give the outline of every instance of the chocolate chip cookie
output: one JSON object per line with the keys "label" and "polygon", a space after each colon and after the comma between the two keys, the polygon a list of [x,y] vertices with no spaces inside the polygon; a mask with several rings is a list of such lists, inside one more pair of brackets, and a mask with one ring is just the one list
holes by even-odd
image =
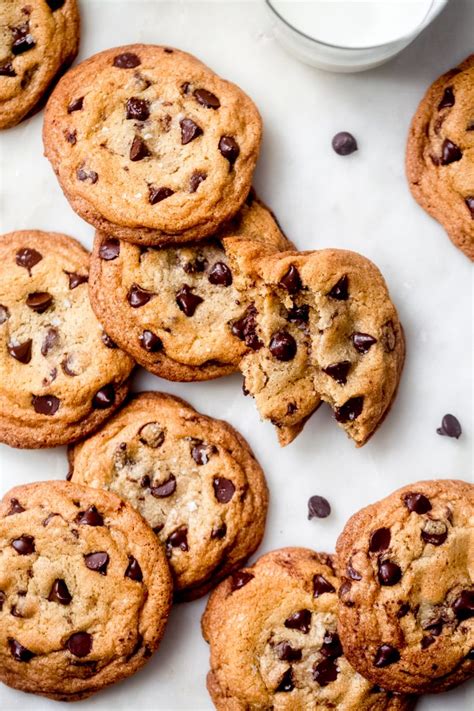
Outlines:
{"label": "chocolate chip cookie", "polygon": [[144,520],[130,506],[113,494],[57,480],[17,487],[5,495],[0,507],[0,680],[9,686],[60,700],[81,699],[136,672],[156,650],[163,633],[171,603],[171,578],[164,551]]}
{"label": "chocolate chip cookie", "polygon": [[69,72],[58,84],[47,105],[44,128],[45,151],[72,206],[83,218],[110,236],[142,244],[165,244],[200,239],[213,234],[240,209],[249,191],[261,140],[261,119],[253,102],[236,86],[220,78],[197,59],[184,52],[166,47],[138,44],[107,50],[90,58]]}
{"label": "chocolate chip cookie", "polygon": [[345,653],[353,666],[375,684],[400,692],[425,693],[444,691],[473,676],[474,670],[474,485],[465,482],[451,480],[421,481],[405,487],[355,514],[348,522],[337,543],[337,570],[344,578],[339,590],[340,600],[339,629]]}
{"label": "chocolate chip cookie", "polygon": [[0,4],[0,129],[14,126],[35,109],[56,76],[73,61],[78,51],[79,35],[79,14],[76,0],[27,0],[20,2],[9,0]]}
{"label": "chocolate chip cookie", "polygon": [[421,102],[413,119],[409,133],[406,156],[407,176],[412,194],[421,206],[443,225],[453,243],[465,253],[470,259],[474,261],[474,187],[472,183],[474,139],[474,123],[472,109],[474,94],[474,55],[470,55],[459,67],[449,71],[434,82],[428,90]]}
{"label": "chocolate chip cookie", "polygon": [[211,670],[208,676],[208,690],[218,711],[234,711],[274,709],[278,711],[315,711],[325,708],[336,708],[340,711],[400,711],[413,708],[413,698],[383,691],[366,680],[352,668],[343,653],[337,630],[337,594],[338,582],[330,556],[301,548],[286,548],[272,552],[260,558],[254,566],[236,572],[220,585],[212,595],[202,621],[203,635],[210,644]]}
{"label": "chocolate chip cookie", "polygon": [[[252,195],[228,227],[213,238],[195,244],[178,247],[145,248],[118,240],[102,233],[97,233],[91,263],[90,291],[92,304],[97,316],[115,342],[150,372],[171,380],[206,380],[234,372],[247,348],[238,326],[251,303],[250,286],[246,277],[247,270],[245,262],[257,255],[290,248],[270,211]],[[239,258],[239,245],[242,240],[250,243],[244,260]]]}
{"label": "chocolate chip cookie", "polygon": [[268,503],[268,493],[263,473],[245,440],[227,423],[204,416],[180,399],[160,393],[151,392],[138,395],[97,434],[70,450],[71,481],[110,490],[127,500],[142,514],[165,546],[174,576],[176,593],[179,599],[193,599],[203,594],[219,580],[244,563],[255,550],[263,537]]}
{"label": "chocolate chip cookie", "polygon": [[295,252],[265,257],[255,263],[256,281],[253,311],[247,325],[247,341],[250,347],[240,366],[245,377],[245,389],[254,397],[261,416],[271,420],[277,428],[280,444],[287,445],[300,432],[309,417],[323,400],[331,406],[336,420],[359,447],[365,443],[383,420],[395,395],[404,361],[404,337],[395,307],[391,301],[384,279],[375,265],[365,258],[353,252],[328,249],[314,252],[300,253]]}
{"label": "chocolate chip cookie", "polygon": [[73,441],[96,429],[120,404],[128,391],[128,378],[133,366],[132,359],[117,348],[96,319],[90,305],[87,286],[89,257],[86,250],[72,238],[56,233],[33,231],[19,231],[0,236],[0,420],[0,441],[16,447],[49,447]]}

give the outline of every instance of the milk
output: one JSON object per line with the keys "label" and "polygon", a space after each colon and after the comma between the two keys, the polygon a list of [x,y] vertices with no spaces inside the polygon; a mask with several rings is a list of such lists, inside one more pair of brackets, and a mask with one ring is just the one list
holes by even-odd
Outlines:
{"label": "milk", "polygon": [[270,4],[283,20],[301,33],[327,44],[351,48],[366,48],[389,43],[412,35],[425,19],[433,4],[431,0],[269,0]]}

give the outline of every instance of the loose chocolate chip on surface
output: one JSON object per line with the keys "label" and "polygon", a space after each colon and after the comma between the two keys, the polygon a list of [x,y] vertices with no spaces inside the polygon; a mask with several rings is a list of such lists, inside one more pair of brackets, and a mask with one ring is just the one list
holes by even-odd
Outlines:
{"label": "loose chocolate chip on surface", "polygon": [[179,290],[176,294],[176,302],[180,310],[188,317],[193,317],[197,307],[203,302],[203,298],[198,295],[193,293],[189,285],[185,284]]}
{"label": "loose chocolate chip on surface", "polygon": [[5,306],[1,304],[0,305],[0,326],[4,323],[9,319],[10,315],[9,309]]}
{"label": "loose chocolate chip on surface", "polygon": [[1,64],[0,65],[0,76],[4,76],[12,78],[13,77],[17,76],[16,72],[13,66],[10,61],[9,63],[8,61]]}
{"label": "loose chocolate chip on surface", "polygon": [[333,137],[332,142],[332,146],[334,150],[338,155],[345,156],[357,151],[358,147],[357,142],[353,135],[348,132],[339,132]]}
{"label": "loose chocolate chip on surface", "polygon": [[185,145],[189,143],[203,134],[203,129],[190,118],[184,118],[180,121],[181,135],[181,144]]}
{"label": "loose chocolate chip on surface", "polygon": [[354,421],[361,413],[363,408],[364,396],[357,396],[350,399],[340,407],[335,409],[335,417],[337,421],[342,423]]}
{"label": "loose chocolate chip on surface", "polygon": [[130,288],[127,294],[127,299],[129,303],[132,308],[138,308],[143,307],[156,295],[152,292],[142,288],[138,284],[134,283]]}
{"label": "loose chocolate chip on surface", "polygon": [[447,414],[443,417],[441,427],[437,428],[437,432],[439,435],[446,436],[454,438],[459,439],[462,433],[462,429],[460,424],[457,418],[451,414]]}
{"label": "loose chocolate chip on surface", "polygon": [[17,345],[13,345],[10,343],[7,345],[8,351],[10,355],[21,363],[26,364],[31,361],[32,347],[32,339],[28,339],[28,340],[22,343]]}
{"label": "loose chocolate chip on surface", "polygon": [[133,140],[131,145],[129,157],[132,162],[140,161],[147,157],[151,156],[151,152],[145,142],[141,137],[136,135]]}
{"label": "loose chocolate chip on surface", "polygon": [[294,689],[293,675],[291,666],[283,675],[276,689],[275,688],[275,693],[279,693],[290,692]]}
{"label": "loose chocolate chip on surface", "polygon": [[55,414],[59,408],[60,404],[60,400],[56,397],[52,395],[36,396],[32,395],[32,402],[34,410],[39,414],[51,416]]}
{"label": "loose chocolate chip on surface", "polygon": [[371,536],[369,544],[369,552],[378,552],[386,550],[389,548],[391,539],[391,533],[389,528],[382,527],[374,531]]}
{"label": "loose chocolate chip on surface", "polygon": [[140,566],[137,560],[133,556],[129,555],[129,563],[124,575],[125,577],[129,578],[133,581],[138,582],[143,582],[143,574]]}
{"label": "loose chocolate chip on surface", "polygon": [[192,193],[196,192],[200,184],[207,178],[207,174],[200,172],[195,172],[190,176],[189,187],[189,192]]}
{"label": "loose chocolate chip on surface", "polygon": [[22,535],[22,536],[12,541],[11,545],[14,549],[19,555],[32,555],[35,551],[35,539],[31,536],[26,535]]}
{"label": "loose chocolate chip on surface", "polygon": [[127,69],[134,68],[140,65],[141,61],[137,55],[131,52],[127,52],[115,56],[113,62],[114,67]]}
{"label": "loose chocolate chip on surface", "polygon": [[336,632],[326,632],[323,639],[323,643],[320,649],[321,654],[330,659],[335,659],[343,655],[343,651],[339,636]]}
{"label": "loose chocolate chip on surface", "polygon": [[106,409],[112,406],[115,402],[116,395],[115,390],[113,384],[109,383],[97,391],[93,398],[92,403],[93,407],[97,409]]}
{"label": "loose chocolate chip on surface", "polygon": [[313,668],[313,679],[321,686],[325,686],[337,679],[338,673],[338,669],[335,663],[332,659],[324,659],[320,662],[315,664]]}
{"label": "loose chocolate chip on surface", "polygon": [[348,275],[343,275],[338,281],[330,290],[327,295],[332,299],[341,300],[347,300],[349,297],[348,287],[349,285]]}
{"label": "loose chocolate chip on surface", "polygon": [[52,586],[48,597],[48,601],[52,602],[56,602],[62,605],[66,606],[70,604],[72,600],[72,597],[64,580],[62,579],[56,579]]}
{"label": "loose chocolate chip on surface", "polygon": [[231,285],[233,280],[231,271],[227,265],[223,262],[216,262],[211,268],[209,272],[208,279],[211,284],[215,285],[224,286],[226,287]]}
{"label": "loose chocolate chip on surface", "polygon": [[400,659],[400,655],[399,651],[395,648],[388,644],[384,644],[379,647],[376,653],[374,660],[374,666],[381,668],[388,666],[399,661]]}
{"label": "loose chocolate chip on surface", "polygon": [[188,531],[187,527],[182,527],[175,530],[168,538],[166,544],[168,549],[173,548],[178,548],[182,551],[185,552],[189,550],[188,546],[187,535]]}
{"label": "loose chocolate chip on surface", "polygon": [[438,110],[454,106],[455,102],[455,99],[452,86],[448,86],[444,91],[443,96],[438,106]]}
{"label": "loose chocolate chip on surface", "polygon": [[287,321],[299,324],[304,324],[308,323],[309,317],[309,304],[304,304],[299,306],[296,305],[288,310]]}
{"label": "loose chocolate chip on surface", "polygon": [[87,510],[79,512],[75,520],[78,524],[91,526],[95,526],[95,527],[104,525],[104,521],[102,516],[94,505],[91,505]]}
{"label": "loose chocolate chip on surface", "polygon": [[428,519],[424,524],[421,532],[421,536],[424,542],[436,546],[440,546],[446,541],[448,534],[447,526],[443,521]]}
{"label": "loose chocolate chip on surface", "polygon": [[42,260],[43,256],[38,252],[34,249],[30,248],[21,248],[16,254],[16,261],[17,265],[21,267],[26,268],[31,276],[31,272],[32,268]]}
{"label": "loose chocolate chip on surface", "polygon": [[12,498],[11,500],[10,498],[10,508],[7,514],[7,516],[23,513],[25,509],[19,502],[16,498]]}
{"label": "loose chocolate chip on surface", "polygon": [[99,249],[99,254],[102,259],[108,261],[114,260],[119,256],[120,252],[120,243],[118,239],[110,237],[107,237],[102,243]]}
{"label": "loose chocolate chip on surface", "polygon": [[355,348],[358,352],[363,354],[367,353],[370,349],[377,341],[374,337],[368,334],[363,333],[359,332],[354,332],[351,337],[353,344]]}
{"label": "loose chocolate chip on surface", "polygon": [[334,593],[335,589],[333,585],[323,576],[319,574],[313,576],[313,593],[314,597],[319,597],[326,593]]}
{"label": "loose chocolate chip on surface", "polygon": [[79,97],[77,98],[72,100],[68,106],[67,109],[68,114],[78,111],[83,109],[83,105],[84,97]]}
{"label": "loose chocolate chip on surface", "polygon": [[428,498],[422,494],[414,492],[409,492],[403,496],[403,501],[408,510],[421,515],[431,510],[432,506]]}
{"label": "loose chocolate chip on surface", "polygon": [[163,348],[163,343],[161,339],[155,334],[149,330],[144,330],[140,336],[139,341],[142,348],[146,351],[152,353],[161,351]]}
{"label": "loose chocolate chip on surface", "polygon": [[294,613],[287,618],[284,623],[285,627],[289,629],[296,629],[300,631],[304,634],[308,634],[310,629],[311,619],[312,615],[310,610],[306,609],[302,609]]}
{"label": "loose chocolate chip on surface", "polygon": [[204,443],[197,443],[192,445],[191,450],[191,455],[194,460],[197,464],[201,466],[207,464],[211,456],[217,452],[217,448],[213,445],[209,445]]}
{"label": "loose chocolate chip on surface", "polygon": [[246,585],[254,578],[254,574],[244,571],[237,571],[231,575],[231,591],[233,592],[240,589]]}
{"label": "loose chocolate chip on surface", "polygon": [[346,360],[338,363],[331,364],[321,370],[328,375],[340,385],[345,385],[347,381],[347,377],[351,367],[351,362]]}
{"label": "loose chocolate chip on surface", "polygon": [[152,206],[166,199],[174,194],[174,192],[171,188],[165,187],[156,187],[149,185],[149,202]]}
{"label": "loose chocolate chip on surface", "polygon": [[461,160],[463,154],[460,148],[454,143],[450,139],[445,139],[442,146],[442,152],[440,161],[441,165],[445,166],[457,161]]}
{"label": "loose chocolate chip on surface", "polygon": [[50,307],[53,302],[53,297],[47,292],[33,292],[28,295],[26,302],[27,306],[37,313],[42,314]]}
{"label": "loose chocolate chip on surface", "polygon": [[299,273],[297,269],[294,265],[290,265],[289,269],[281,279],[279,284],[287,290],[289,294],[295,294],[302,288],[302,284],[301,279]]}
{"label": "loose chocolate chip on surface", "polygon": [[286,331],[282,330],[277,332],[272,335],[269,346],[270,353],[278,360],[284,362],[290,361],[295,357],[297,350],[297,345],[293,336]]}
{"label": "loose chocolate chip on surface", "polygon": [[288,641],[283,641],[274,646],[274,648],[277,658],[282,661],[289,661],[289,662],[301,660],[302,656],[302,650],[293,648]]}
{"label": "loose chocolate chip on surface", "polygon": [[79,658],[85,657],[89,655],[92,649],[93,640],[91,635],[86,632],[76,632],[66,641],[66,647],[71,654]]}
{"label": "loose chocolate chip on surface", "polygon": [[101,339],[103,343],[107,348],[112,349],[116,349],[117,347],[116,343],[114,342],[106,332],[102,332]]}
{"label": "loose chocolate chip on surface", "polygon": [[402,577],[402,573],[400,567],[394,563],[390,561],[380,561],[378,567],[378,579],[381,585],[392,586],[398,583]]}
{"label": "loose chocolate chip on surface", "polygon": [[150,493],[156,498],[166,498],[170,496],[175,492],[176,488],[176,479],[174,475],[170,475],[170,477],[163,483],[158,485],[154,485],[150,487]]}
{"label": "loose chocolate chip on surface", "polygon": [[92,571],[97,572],[105,576],[107,573],[107,569],[109,562],[109,555],[105,551],[95,552],[83,556],[86,567]]}
{"label": "loose chocolate chip on surface", "polygon": [[21,662],[29,662],[32,658],[36,656],[33,652],[29,650],[17,641],[13,639],[8,639],[11,654],[16,661]]}
{"label": "loose chocolate chip on surface", "polygon": [[237,143],[233,137],[229,136],[222,136],[218,144],[219,150],[225,159],[229,162],[231,167],[236,161],[240,153],[240,149]]}
{"label": "loose chocolate chip on surface", "polygon": [[331,508],[329,503],[326,498],[321,496],[315,495],[310,497],[308,501],[308,520],[315,518],[325,518],[329,516],[331,512]]}
{"label": "loose chocolate chip on surface", "polygon": [[136,97],[130,97],[126,104],[126,119],[133,119],[139,121],[144,121],[148,119],[150,114],[149,107],[149,102],[143,99]]}
{"label": "loose chocolate chip on surface", "polygon": [[205,89],[196,89],[193,93],[194,97],[199,103],[207,108],[210,108],[214,110],[218,109],[220,106],[220,102],[218,98],[214,94],[210,92]]}
{"label": "loose chocolate chip on surface", "polygon": [[232,498],[235,492],[235,486],[232,481],[226,478],[222,477],[216,477],[213,481],[214,494],[218,502],[224,504],[229,502]]}
{"label": "loose chocolate chip on surface", "polygon": [[71,272],[64,270],[66,275],[68,276],[69,284],[69,289],[72,290],[76,288],[80,285],[88,282],[88,275],[84,275],[73,272]]}
{"label": "loose chocolate chip on surface", "polygon": [[465,620],[470,618],[474,616],[474,590],[463,590],[453,603],[452,608],[458,620]]}

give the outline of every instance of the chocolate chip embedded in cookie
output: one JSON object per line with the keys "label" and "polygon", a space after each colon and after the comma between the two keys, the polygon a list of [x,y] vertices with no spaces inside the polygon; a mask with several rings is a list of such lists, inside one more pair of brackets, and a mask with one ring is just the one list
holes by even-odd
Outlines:
{"label": "chocolate chip embedded in cookie", "polygon": [[[112,491],[130,502],[142,515],[165,545],[174,576],[177,598],[192,599],[205,593],[211,586],[244,563],[257,547],[263,536],[268,503],[268,494],[263,473],[244,439],[227,423],[206,417],[178,398],[159,393],[143,393],[137,396],[98,433],[70,450],[71,481]],[[94,565],[103,566],[103,560],[94,560]]]}
{"label": "chocolate chip embedded in cookie", "polygon": [[370,681],[387,689],[415,694],[445,691],[474,675],[474,571],[472,567],[474,556],[474,486],[466,482],[451,480],[420,481],[405,487],[358,512],[349,520],[337,543],[337,569],[343,580],[340,589],[339,629],[344,650],[351,664]]}
{"label": "chocolate chip embedded in cookie", "polygon": [[207,682],[209,692],[218,711],[273,708],[282,711],[304,711],[335,707],[340,711],[400,711],[414,708],[414,698],[403,695],[388,693],[370,683],[352,668],[344,655],[337,629],[338,582],[330,556],[301,548],[284,548],[264,555],[251,567],[236,573],[223,582],[211,596],[202,621],[203,635],[210,645],[210,669]]}
{"label": "chocolate chip embedded in cookie", "polygon": [[474,54],[461,64],[440,77],[429,87],[412,120],[406,151],[406,164],[408,181],[413,195],[422,207],[443,225],[453,243],[465,253],[470,259],[474,261],[474,189],[471,178],[474,141],[474,126],[472,114],[472,103],[474,95]]}
{"label": "chocolate chip embedded in cookie", "polygon": [[330,405],[337,421],[359,447],[365,443],[383,420],[395,396],[404,360],[405,347],[402,329],[382,275],[370,261],[353,252],[329,249],[315,252],[282,254],[267,256],[252,264],[255,285],[254,294],[253,335],[259,345],[258,349],[248,350],[240,366],[245,378],[245,388],[255,399],[260,413],[277,427],[280,444],[287,445],[300,432],[306,421],[323,400]]}
{"label": "chocolate chip embedded in cookie", "polygon": [[68,443],[96,429],[121,403],[128,391],[128,378],[133,366],[133,360],[122,351],[112,348],[104,339],[104,332],[94,315],[89,302],[88,283],[89,255],[80,244],[71,238],[60,234],[35,231],[22,231],[0,236],[0,424],[0,440],[12,446],[36,448]]}
{"label": "chocolate chip embedded in cookie", "polygon": [[248,194],[261,140],[261,119],[253,102],[236,86],[220,78],[197,59],[179,50],[150,45],[139,44],[104,51],[86,60],[63,77],[50,99],[46,110],[44,130],[45,151],[72,206],[83,218],[108,235],[140,244],[165,244],[201,239],[213,234],[239,210]]}
{"label": "chocolate chip embedded in cookie", "polygon": [[156,649],[163,634],[171,603],[172,584],[164,550],[142,518],[126,503],[113,494],[65,482],[44,482],[15,488],[7,493],[0,504],[0,678],[8,686],[60,700],[78,700],[130,675],[142,667]]}
{"label": "chocolate chip embedded in cookie", "polygon": [[77,53],[79,38],[79,14],[76,0],[62,0],[62,2],[50,0],[30,0],[26,2],[2,2],[0,8],[0,23],[2,40],[0,44],[0,129],[14,126],[35,109],[56,76],[73,61]]}
{"label": "chocolate chip embedded in cookie", "polygon": [[287,249],[291,246],[281,232],[271,212],[259,201],[251,195],[231,224],[212,239],[180,247],[142,248],[99,233],[96,237],[91,263],[90,291],[93,308],[108,333],[118,345],[132,355],[143,367],[157,375],[173,380],[204,380],[225,375],[236,370],[242,356],[252,345],[242,323],[252,303],[251,287],[246,277],[246,266],[239,252],[239,245],[245,240],[248,250],[244,260],[251,261],[259,254]]}

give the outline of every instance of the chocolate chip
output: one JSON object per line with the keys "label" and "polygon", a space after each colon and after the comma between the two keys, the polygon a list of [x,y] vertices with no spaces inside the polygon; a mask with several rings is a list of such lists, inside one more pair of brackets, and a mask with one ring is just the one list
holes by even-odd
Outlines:
{"label": "chocolate chip", "polygon": [[107,573],[107,569],[109,562],[109,556],[106,552],[100,551],[84,555],[84,560],[86,567],[92,571],[97,572],[105,576]]}
{"label": "chocolate chip", "polygon": [[169,478],[163,483],[159,485],[155,486],[151,486],[150,493],[156,498],[166,498],[170,496],[175,492],[176,488],[176,480],[175,476],[171,474]]}
{"label": "chocolate chip", "polygon": [[32,658],[36,656],[33,652],[29,650],[25,647],[15,640],[10,638],[8,641],[11,654],[16,661],[21,662],[29,662]]}
{"label": "chocolate chip", "polygon": [[115,389],[113,384],[109,383],[97,391],[92,400],[92,404],[95,409],[106,409],[114,405],[116,397]]}
{"label": "chocolate chip", "polygon": [[183,93],[183,94],[187,95],[189,93],[190,83],[191,82],[183,82],[181,85],[181,89]]}
{"label": "chocolate chip", "polygon": [[341,602],[347,607],[352,607],[354,604],[351,599],[350,595],[351,593],[352,585],[349,580],[345,579],[341,584],[338,591],[338,596]]}
{"label": "chocolate chip", "polygon": [[136,135],[133,140],[131,145],[129,157],[132,162],[140,161],[147,157],[150,157],[151,153],[147,146],[145,142],[141,137]]}
{"label": "chocolate chip", "polygon": [[0,64],[0,76],[13,77],[17,76],[16,71],[15,71],[11,62],[6,61],[2,64]]}
{"label": "chocolate chip", "polygon": [[129,69],[134,68],[140,65],[141,61],[139,57],[135,54],[130,52],[126,52],[115,56],[113,62],[113,66],[118,68]]}
{"label": "chocolate chip", "polygon": [[200,184],[207,178],[207,174],[202,172],[194,172],[191,176],[189,182],[189,192],[192,193],[196,192]]}
{"label": "chocolate chip", "polygon": [[300,661],[302,657],[302,650],[293,648],[287,641],[283,641],[274,646],[274,648],[277,658],[282,661]]}
{"label": "chocolate chip", "polygon": [[211,531],[211,539],[215,539],[222,540],[226,535],[227,531],[227,527],[225,523],[222,523],[221,525]]}
{"label": "chocolate chip", "polygon": [[149,488],[151,483],[150,476],[148,475],[144,475],[140,480],[140,486],[143,488]]}
{"label": "chocolate chip", "polygon": [[17,56],[35,47],[36,43],[29,30],[29,22],[25,22],[23,25],[11,28],[13,36],[13,42],[11,48],[13,55]]}
{"label": "chocolate chip", "polygon": [[155,449],[159,448],[163,444],[165,437],[165,433],[161,427],[155,421],[143,424],[138,431],[139,438],[141,443]]}
{"label": "chocolate chip", "polygon": [[91,184],[95,184],[98,180],[98,176],[97,172],[91,170],[87,171],[82,168],[76,170],[76,175],[79,180],[84,182],[87,181]]}
{"label": "chocolate chip", "polygon": [[210,108],[214,110],[218,109],[220,106],[220,102],[218,98],[214,94],[210,92],[205,89],[196,89],[193,93],[194,97],[199,103],[207,108]]}
{"label": "chocolate chip", "polygon": [[338,670],[336,665],[332,659],[323,659],[321,662],[317,663],[313,666],[313,673],[312,673],[314,681],[323,687],[336,680],[338,675]]}
{"label": "chocolate chip", "polygon": [[64,270],[66,275],[68,276],[69,284],[69,289],[72,290],[76,288],[80,285],[88,282],[88,275],[82,275],[77,273]]}
{"label": "chocolate chip", "polygon": [[10,508],[7,514],[6,515],[8,516],[22,513],[26,510],[25,509],[19,502],[16,498],[12,498],[11,500],[10,498]]}
{"label": "chocolate chip", "polygon": [[326,632],[323,639],[323,643],[320,649],[321,654],[329,659],[335,659],[343,655],[343,651],[342,646],[338,634],[335,632]]}
{"label": "chocolate chip", "polygon": [[67,109],[68,114],[70,114],[76,111],[82,110],[83,108],[83,104],[84,98],[83,96],[72,100],[68,106]]}
{"label": "chocolate chip", "polygon": [[388,666],[399,661],[400,659],[400,655],[399,651],[395,648],[388,644],[384,644],[379,647],[376,653],[374,660],[374,666],[381,668]]}
{"label": "chocolate chip", "polygon": [[474,219],[474,196],[469,196],[465,198],[465,203],[469,210],[471,215],[471,218]]}
{"label": "chocolate chip", "polygon": [[357,396],[350,399],[340,407],[335,409],[335,417],[338,422],[345,423],[354,421],[361,413],[363,408],[364,396]]}
{"label": "chocolate chip", "polygon": [[232,498],[235,492],[235,486],[232,481],[226,478],[222,477],[216,477],[213,481],[214,494],[218,502],[224,504],[229,502]]}
{"label": "chocolate chip", "polygon": [[422,494],[413,492],[409,492],[403,496],[403,501],[408,510],[421,515],[426,513],[432,509],[432,506],[428,498]]}
{"label": "chocolate chip", "polygon": [[0,326],[4,323],[9,319],[10,315],[9,309],[5,306],[0,304]]}
{"label": "chocolate chip", "polygon": [[140,566],[137,560],[133,556],[129,555],[129,563],[124,575],[125,577],[129,578],[133,581],[138,582],[143,582],[143,574]]}
{"label": "chocolate chip", "polygon": [[7,346],[9,354],[14,358],[20,362],[24,364],[29,363],[31,359],[32,349],[32,339],[28,339],[28,340],[22,343],[17,345],[12,345],[10,342]]}
{"label": "chocolate chip", "polygon": [[46,0],[47,3],[50,8],[53,12],[61,8],[64,4],[65,0]]}
{"label": "chocolate chip", "polygon": [[144,289],[137,284],[135,282],[130,288],[127,295],[127,299],[129,303],[132,308],[139,308],[147,304],[155,295],[153,292]]}
{"label": "chocolate chip", "polygon": [[438,110],[454,106],[455,102],[455,99],[452,86],[448,86],[444,91],[443,96],[438,106]]}
{"label": "chocolate chip", "polygon": [[173,195],[174,191],[170,188],[166,187],[159,187],[149,186],[149,204],[154,205]]}
{"label": "chocolate chip", "polygon": [[308,634],[310,629],[311,619],[311,614],[310,610],[306,609],[302,609],[294,613],[287,618],[284,623],[285,627],[289,629],[296,629],[300,631],[304,634]]}
{"label": "chocolate chip", "polygon": [[351,133],[347,132],[339,132],[333,137],[332,141],[332,145],[333,149],[338,155],[344,156],[354,153],[358,148],[357,141]]}
{"label": "chocolate chip", "polygon": [[349,372],[352,365],[350,361],[345,360],[338,363],[333,363],[322,369],[322,371],[328,375],[340,385],[345,385],[347,381],[347,377]]}
{"label": "chocolate chip", "polygon": [[424,542],[436,546],[440,546],[446,541],[448,534],[447,524],[439,520],[427,519],[424,524],[421,532],[421,536]]}
{"label": "chocolate chip", "polygon": [[442,152],[440,161],[441,165],[445,166],[457,161],[461,160],[463,154],[460,148],[449,139],[445,139],[442,145]]}
{"label": "chocolate chip", "polygon": [[326,593],[331,593],[335,592],[335,588],[333,586],[324,576],[318,574],[313,576],[313,593],[314,597],[318,597]]}
{"label": "chocolate chip", "polygon": [[434,636],[428,635],[429,636],[424,636],[421,641],[421,647],[423,650],[427,648],[432,645],[435,641],[436,641]]}
{"label": "chocolate chip", "polygon": [[60,405],[60,400],[56,397],[52,395],[36,396],[32,395],[32,404],[34,409],[36,413],[50,416],[54,415],[57,411]]}
{"label": "chocolate chip", "polygon": [[110,261],[115,259],[119,256],[120,252],[120,243],[118,239],[111,237],[107,237],[102,243],[99,249],[99,255],[103,260]]}
{"label": "chocolate chip", "polygon": [[389,548],[391,539],[391,533],[389,528],[382,527],[374,531],[371,536],[369,544],[369,552],[378,552],[386,550]]}
{"label": "chocolate chip", "polygon": [[254,574],[244,571],[237,571],[231,575],[231,592],[233,592],[240,589],[246,585],[254,578]]}
{"label": "chocolate chip", "polygon": [[362,579],[362,575],[355,569],[353,567],[351,563],[351,561],[347,566],[347,573],[348,575],[352,580],[359,581]]}
{"label": "chocolate chip", "polygon": [[27,306],[37,313],[42,314],[50,307],[53,302],[53,297],[47,292],[34,292],[29,294],[26,300]]}
{"label": "chocolate chip", "polygon": [[43,340],[41,347],[41,353],[45,358],[53,347],[59,343],[59,336],[58,331],[54,328],[49,328]]}
{"label": "chocolate chip", "polygon": [[0,613],[3,609],[3,606],[6,600],[6,596],[4,592],[2,591],[0,591]]}
{"label": "chocolate chip", "polygon": [[70,604],[72,600],[72,597],[64,580],[62,579],[56,579],[52,586],[48,597],[48,601],[52,602],[56,602],[62,605],[66,606]]}
{"label": "chocolate chip", "polygon": [[257,335],[257,311],[254,305],[252,303],[247,309],[243,317],[234,322],[231,327],[231,331],[233,335],[244,341],[247,346],[253,350],[257,350],[261,348],[263,344]]}
{"label": "chocolate chip", "polygon": [[277,332],[272,335],[269,346],[269,349],[273,357],[280,361],[285,362],[292,360],[295,356],[297,351],[297,345],[295,339],[286,331],[282,330]]}
{"label": "chocolate chip", "polygon": [[213,445],[209,445],[201,442],[192,445],[191,450],[191,455],[194,460],[197,464],[201,466],[207,464],[210,458],[213,454],[217,453],[217,448]]}
{"label": "chocolate chip", "polygon": [[287,321],[299,324],[304,324],[308,323],[309,319],[309,305],[304,304],[299,306],[294,306],[288,310]]}
{"label": "chocolate chip", "polygon": [[378,579],[381,585],[392,586],[398,583],[402,577],[402,573],[400,567],[394,563],[390,561],[386,560],[387,561],[380,561],[378,567]]}
{"label": "chocolate chip", "polygon": [[191,274],[200,273],[204,272],[207,266],[207,261],[205,258],[197,256],[193,261],[188,262],[183,265],[183,269],[187,274]]}
{"label": "chocolate chip", "polygon": [[148,119],[150,114],[149,109],[149,102],[143,99],[136,97],[130,97],[126,104],[126,119],[133,119],[139,121],[144,121]]}
{"label": "chocolate chip", "polygon": [[470,618],[474,616],[474,590],[463,590],[453,603],[452,608],[458,620],[465,620]]}
{"label": "chocolate chip", "polygon": [[275,688],[275,693],[279,693],[290,692],[294,689],[293,674],[290,666],[283,675],[276,689]]}
{"label": "chocolate chip", "polygon": [[329,297],[333,299],[340,300],[347,300],[349,297],[348,287],[349,285],[348,275],[343,275],[338,281],[330,290],[327,295]]}
{"label": "chocolate chip", "polygon": [[30,248],[21,248],[16,254],[16,261],[17,265],[21,267],[26,268],[31,276],[31,272],[32,268],[42,260],[43,256],[38,252],[34,249]]}
{"label": "chocolate chip", "polygon": [[457,418],[451,414],[447,414],[443,417],[441,427],[437,428],[437,432],[439,435],[451,437],[459,439],[462,433],[462,429],[460,424]]}
{"label": "chocolate chip", "polygon": [[216,285],[228,287],[232,284],[233,279],[231,271],[227,265],[223,262],[216,262],[211,268],[208,275],[208,279],[211,284]]}
{"label": "chocolate chip", "polygon": [[189,143],[198,137],[203,134],[203,129],[190,118],[184,118],[180,121],[181,135],[181,144],[185,145]]}
{"label": "chocolate chip", "polygon": [[367,353],[370,349],[377,341],[374,337],[368,334],[363,333],[359,332],[354,332],[351,337],[353,344],[355,348],[358,352],[363,354]]}
{"label": "chocolate chip", "polygon": [[77,141],[77,131],[75,130],[71,131],[67,129],[64,131],[64,135],[68,143],[72,145],[76,145]]}
{"label": "chocolate chip", "polygon": [[187,535],[188,531],[187,527],[180,527],[170,534],[167,540],[166,545],[168,550],[171,548],[178,548],[182,551],[185,552],[189,550],[188,546]]}
{"label": "chocolate chip", "polygon": [[474,648],[472,648],[468,653],[466,656],[466,658],[470,660],[474,660]]}
{"label": "chocolate chip", "polygon": [[110,349],[116,349],[117,347],[116,343],[114,342],[106,332],[102,332],[101,339],[105,346]]}
{"label": "chocolate chip", "polygon": [[104,525],[104,521],[102,516],[95,506],[96,505],[91,505],[87,510],[79,512],[75,519],[76,523],[82,525],[86,525],[96,527]]}
{"label": "chocolate chip", "polygon": [[198,305],[203,302],[203,298],[193,293],[189,285],[185,284],[179,290],[176,294],[176,302],[180,310],[188,317],[192,317],[194,314]]}
{"label": "chocolate chip", "polygon": [[218,147],[223,157],[228,161],[231,167],[235,163],[239,155],[240,151],[239,146],[233,137],[229,136],[222,136],[219,142]]}
{"label": "chocolate chip", "polygon": [[325,518],[329,516],[331,512],[331,508],[329,503],[326,498],[321,496],[315,495],[310,497],[308,501],[308,521],[316,517],[319,518]]}
{"label": "chocolate chip", "polygon": [[142,348],[146,351],[152,353],[161,351],[163,348],[163,344],[161,339],[155,334],[149,330],[144,330],[140,336],[139,341]]}
{"label": "chocolate chip", "polygon": [[93,640],[91,635],[86,632],[76,632],[66,641],[66,647],[71,654],[79,658],[85,657],[89,655],[92,649]]}
{"label": "chocolate chip", "polygon": [[26,535],[22,535],[22,536],[12,541],[11,545],[16,552],[20,555],[32,555],[35,551],[35,539],[31,536]]}
{"label": "chocolate chip", "polygon": [[294,294],[302,288],[302,284],[301,279],[299,273],[297,269],[294,265],[290,265],[289,269],[281,279],[279,284],[287,290],[289,294]]}

